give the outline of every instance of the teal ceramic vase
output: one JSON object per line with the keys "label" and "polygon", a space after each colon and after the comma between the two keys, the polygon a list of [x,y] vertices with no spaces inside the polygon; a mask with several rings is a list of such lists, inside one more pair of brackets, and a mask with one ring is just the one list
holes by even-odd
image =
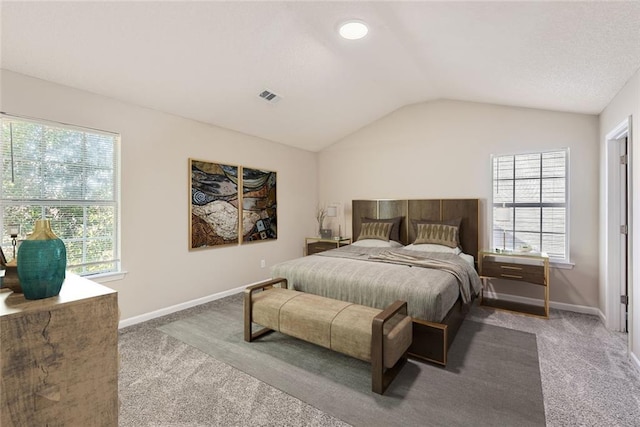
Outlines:
{"label": "teal ceramic vase", "polygon": [[18,250],[17,262],[17,272],[25,299],[33,300],[51,297],[59,294],[65,278],[67,261],[65,244],[52,232],[49,220],[37,220],[33,233],[22,242]]}

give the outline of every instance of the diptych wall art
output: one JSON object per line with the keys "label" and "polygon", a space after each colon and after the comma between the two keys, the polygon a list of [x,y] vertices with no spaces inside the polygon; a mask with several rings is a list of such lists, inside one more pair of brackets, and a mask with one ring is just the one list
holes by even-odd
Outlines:
{"label": "diptych wall art", "polygon": [[238,228],[239,209],[238,176],[239,167],[190,159],[191,183],[190,249],[235,244],[239,243]]}
{"label": "diptych wall art", "polygon": [[189,249],[195,249],[237,244],[241,242],[251,242],[277,239],[277,219],[276,172],[210,162],[201,160],[189,159],[191,200],[190,205]]}
{"label": "diptych wall art", "polygon": [[277,215],[276,192],[276,172],[247,168],[242,168],[242,212],[243,242],[277,239]]}

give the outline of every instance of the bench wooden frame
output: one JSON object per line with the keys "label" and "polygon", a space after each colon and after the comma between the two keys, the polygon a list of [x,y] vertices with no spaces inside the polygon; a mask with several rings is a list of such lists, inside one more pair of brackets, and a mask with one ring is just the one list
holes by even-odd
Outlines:
{"label": "bench wooden frame", "polygon": [[[396,301],[375,316],[372,322],[371,334],[371,363],[372,391],[379,394],[383,394],[408,360],[408,348],[398,360],[393,367],[385,369],[383,357],[384,357],[384,338],[383,340],[384,324],[397,314],[407,315],[407,303],[404,301]],[[281,278],[278,278],[264,281],[246,288],[244,292],[244,340],[250,342],[268,333],[273,332],[273,330],[266,327],[252,333],[252,305],[253,301],[252,297],[255,292],[264,291],[270,289],[279,284],[281,288],[287,289],[287,279]]]}

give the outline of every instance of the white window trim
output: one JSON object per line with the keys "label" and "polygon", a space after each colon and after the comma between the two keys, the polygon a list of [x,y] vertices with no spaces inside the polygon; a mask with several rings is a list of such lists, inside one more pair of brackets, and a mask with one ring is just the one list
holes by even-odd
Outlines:
{"label": "white window trim", "polygon": [[123,280],[128,273],[128,271],[120,270],[122,271],[97,274],[84,276],[85,278],[93,281],[99,283],[105,283],[115,281]]}
{"label": "white window trim", "polygon": [[566,259],[549,258],[549,265],[551,268],[564,269],[573,269],[576,265],[571,261],[570,242],[570,189],[570,147],[564,147],[556,149],[534,150],[490,155],[489,163],[490,177],[490,186],[491,196],[490,196],[488,217],[489,243],[493,248],[494,244],[493,239],[493,227],[494,223],[493,212],[493,166],[495,157],[524,155],[531,154],[539,154],[549,152],[566,151],[566,181],[565,185],[566,197],[565,245],[566,245],[565,251],[566,255]]}

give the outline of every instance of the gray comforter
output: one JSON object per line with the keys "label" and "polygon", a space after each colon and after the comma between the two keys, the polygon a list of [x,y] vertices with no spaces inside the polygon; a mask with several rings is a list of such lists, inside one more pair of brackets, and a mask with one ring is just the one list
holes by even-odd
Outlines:
{"label": "gray comforter", "polygon": [[407,301],[409,315],[415,318],[440,323],[460,295],[465,303],[479,292],[481,286],[479,278],[474,268],[459,256],[451,254],[418,252],[404,249],[373,248],[346,246],[341,248],[280,263],[272,267],[272,276],[288,278],[290,288],[336,299],[378,308],[384,308],[396,300]]}

